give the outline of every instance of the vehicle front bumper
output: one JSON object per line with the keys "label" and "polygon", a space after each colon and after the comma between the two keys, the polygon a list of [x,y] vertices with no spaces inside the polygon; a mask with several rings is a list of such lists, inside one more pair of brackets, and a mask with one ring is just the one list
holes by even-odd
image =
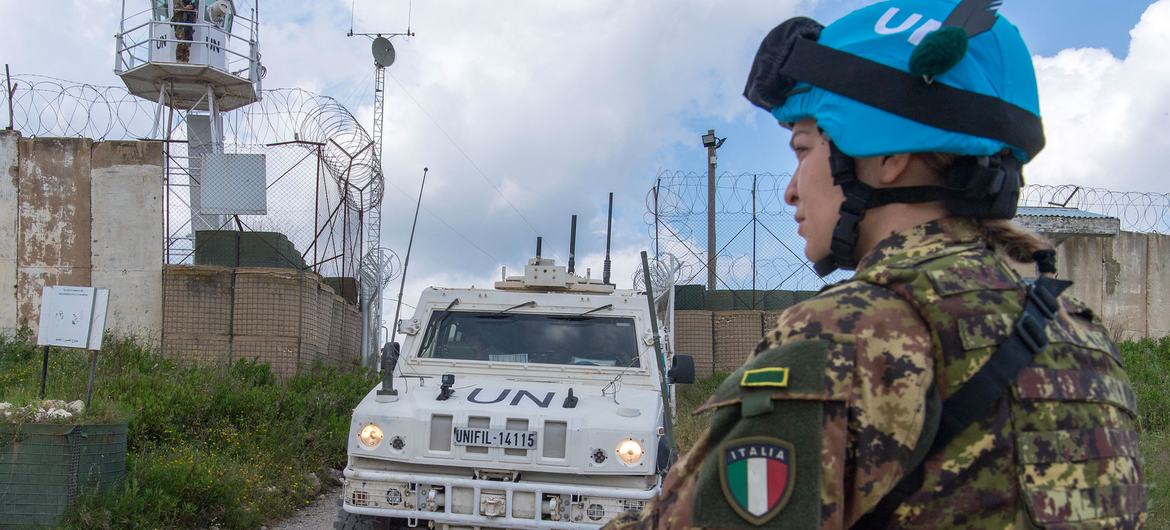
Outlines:
{"label": "vehicle front bumper", "polygon": [[349,513],[406,519],[410,524],[424,519],[439,524],[487,528],[594,530],[624,511],[638,511],[660,491],[660,484],[650,489],[619,487],[585,486],[532,482],[508,482],[436,475],[429,475],[347,468],[345,472],[346,482],[343,492],[343,509]]}

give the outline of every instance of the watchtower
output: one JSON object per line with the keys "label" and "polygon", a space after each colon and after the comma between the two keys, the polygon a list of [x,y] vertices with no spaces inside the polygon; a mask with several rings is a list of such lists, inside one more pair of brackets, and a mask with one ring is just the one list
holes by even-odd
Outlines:
{"label": "watchtower", "polygon": [[252,8],[249,17],[239,13],[234,0],[123,0],[120,30],[116,36],[115,73],[120,76],[132,94],[158,103],[155,120],[156,132],[163,106],[184,112],[201,111],[209,115],[212,146],[222,144],[222,128],[218,114],[253,103],[261,97],[261,82],[265,71],[260,62],[258,38],[258,13]]}

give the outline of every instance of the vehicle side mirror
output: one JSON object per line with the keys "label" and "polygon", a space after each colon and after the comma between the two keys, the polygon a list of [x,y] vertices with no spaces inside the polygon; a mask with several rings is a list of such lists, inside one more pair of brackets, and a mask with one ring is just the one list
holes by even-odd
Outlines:
{"label": "vehicle side mirror", "polygon": [[378,390],[378,396],[398,396],[397,390],[393,388],[393,371],[400,357],[400,345],[396,342],[385,343],[382,349],[381,369],[382,383],[382,388]]}
{"label": "vehicle side mirror", "polygon": [[668,372],[668,382],[675,384],[693,384],[695,380],[695,367],[693,357],[689,355],[675,355],[672,360],[672,366]]}
{"label": "vehicle side mirror", "polygon": [[392,373],[400,357],[400,345],[396,342],[385,343],[382,349],[381,369],[385,372]]}

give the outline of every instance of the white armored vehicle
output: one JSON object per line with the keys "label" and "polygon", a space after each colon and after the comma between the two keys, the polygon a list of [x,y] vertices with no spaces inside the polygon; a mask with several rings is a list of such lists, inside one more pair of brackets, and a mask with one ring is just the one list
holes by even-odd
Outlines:
{"label": "white armored vehicle", "polygon": [[[668,401],[662,394],[673,383],[691,383],[695,375],[691,357],[656,356],[655,327],[645,293],[615,289],[605,281],[576,276],[551,260],[542,258],[529,259],[523,276],[504,277],[493,289],[426,289],[412,318],[400,321],[398,330],[405,335],[400,356],[392,344],[383,360],[383,383],[371,391],[355,409],[351,424],[342,505],[335,528],[459,528],[596,529],[624,511],[638,511],[657,493],[672,458]],[[667,375],[659,370],[665,365],[674,366]]]}

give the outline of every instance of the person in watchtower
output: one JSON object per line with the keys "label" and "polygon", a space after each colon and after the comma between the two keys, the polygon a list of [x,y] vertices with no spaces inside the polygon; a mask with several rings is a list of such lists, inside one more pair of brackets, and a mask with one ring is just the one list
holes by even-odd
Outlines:
{"label": "person in watchtower", "polygon": [[[1045,145],[1031,55],[1015,26],[997,12],[997,0],[890,0],[856,10],[826,27],[808,18],[793,18],[773,29],[760,44],[744,94],[791,132],[790,145],[799,163],[785,193],[805,242],[805,253],[819,274],[852,269],[853,276],[784,311],[754,353],[697,412],[711,415],[711,426],[671,468],[661,494],[641,513],[614,521],[609,528],[783,528],[787,529],[1024,528],[1131,529],[1143,526],[1148,509],[1140,456],[1136,400],[1118,350],[1092,309],[1062,293],[1071,283],[1056,279],[1055,252],[1049,243],[1011,223],[1023,183],[1022,169]],[[1024,282],[1008,262],[1036,263],[1038,279]]]}
{"label": "person in watchtower", "polygon": [[172,19],[174,29],[175,39],[177,40],[175,57],[177,62],[186,63],[190,62],[190,50],[194,35],[194,28],[193,24],[197,21],[198,15],[196,0],[177,0],[175,4]]}

